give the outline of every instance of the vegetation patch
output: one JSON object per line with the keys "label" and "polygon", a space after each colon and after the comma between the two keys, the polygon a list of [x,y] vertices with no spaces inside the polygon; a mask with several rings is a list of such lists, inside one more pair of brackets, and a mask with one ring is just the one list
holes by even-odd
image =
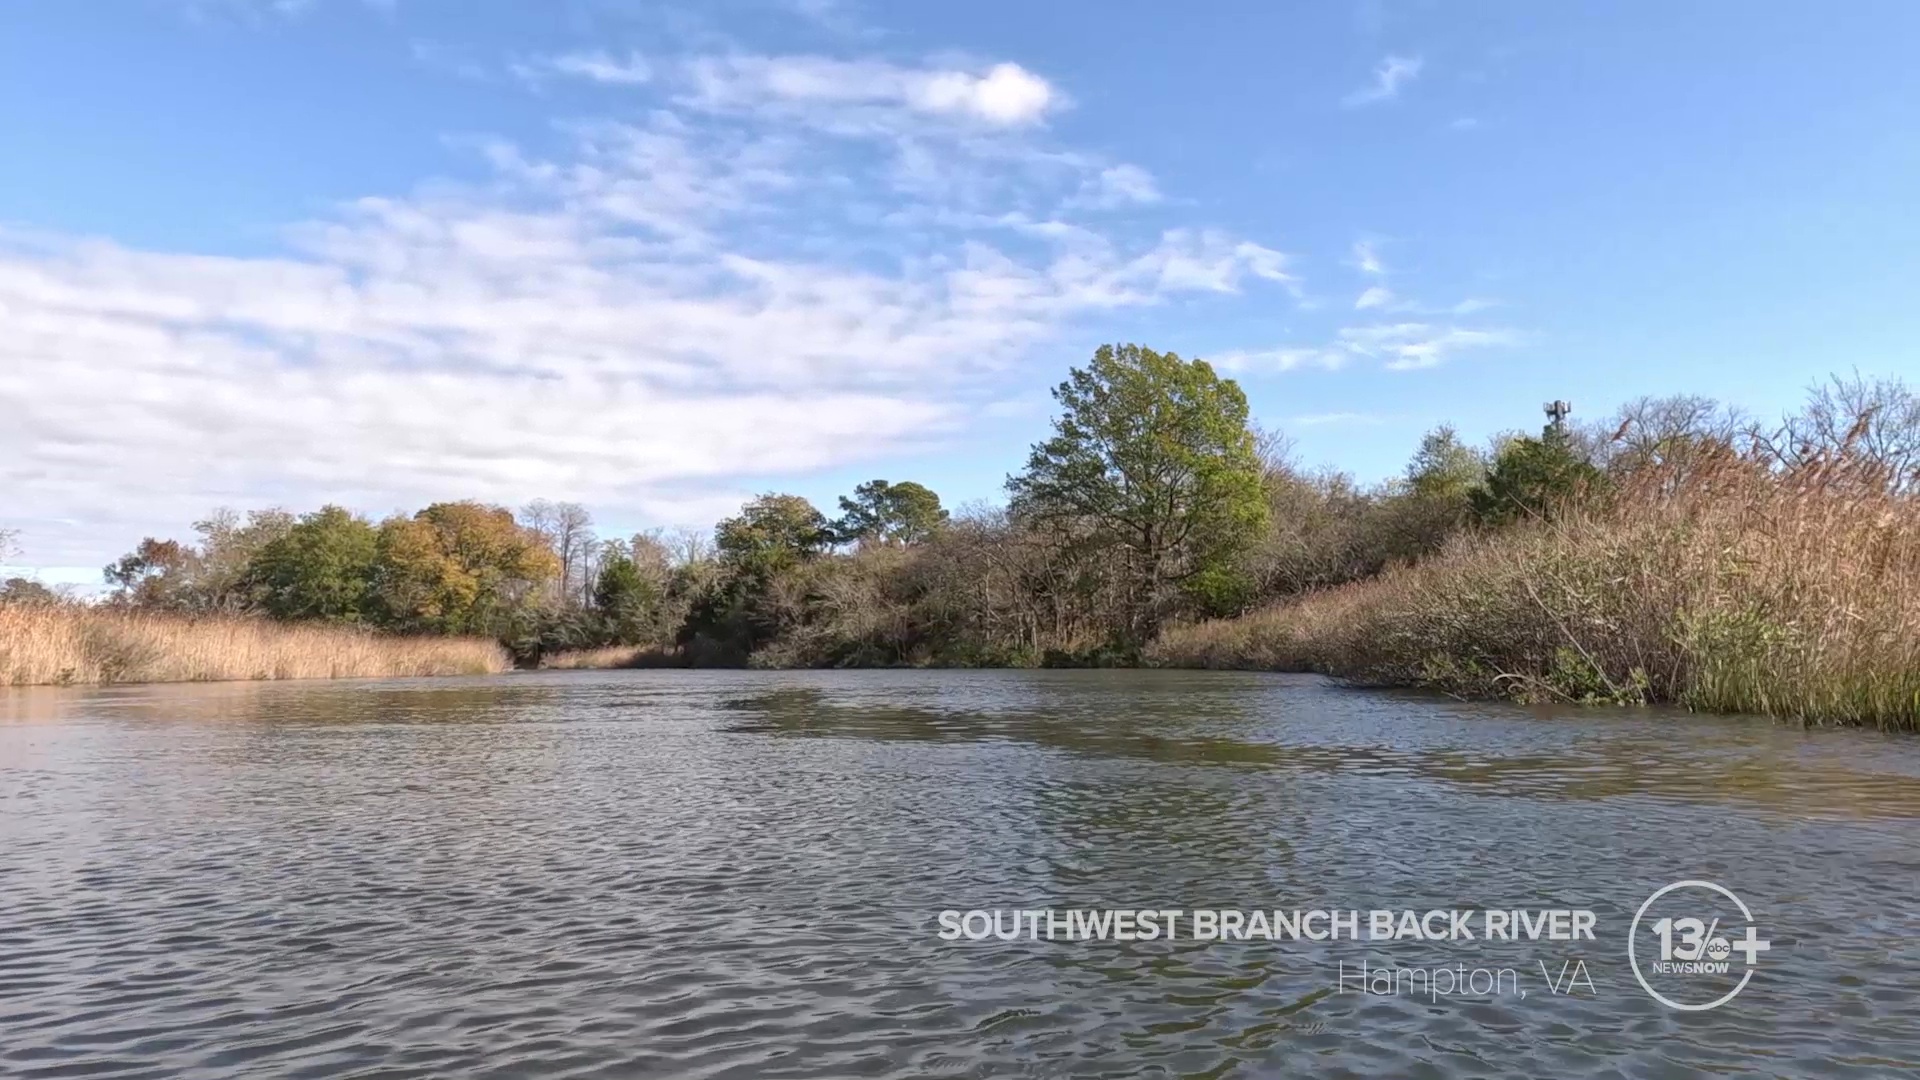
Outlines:
{"label": "vegetation patch", "polygon": [[934,491],[908,480],[860,483],[831,517],[796,494],[765,493],[712,531],[600,539],[583,507],[537,500],[517,512],[473,502],[442,502],[376,522],[340,508],[210,515],[192,543],[149,538],[105,571],[116,592],[106,605],[76,605],[27,580],[0,582],[0,676],[14,682],[415,674],[521,666],[1094,667],[1143,664],[1318,672],[1361,683],[1530,702],[1633,705],[1655,703],[1900,729],[1920,725],[1920,402],[1901,382],[1838,378],[1814,391],[1805,409],[1767,427],[1701,398],[1640,399],[1598,425],[1569,423],[1562,412],[1535,435],[1507,434],[1478,449],[1444,426],[1423,437],[1403,475],[1374,487],[1295,465],[1283,440],[1254,425],[1242,390],[1206,363],[1134,345],[1104,346],[1057,387],[1054,426],[1007,482],[1007,504],[948,510]]}

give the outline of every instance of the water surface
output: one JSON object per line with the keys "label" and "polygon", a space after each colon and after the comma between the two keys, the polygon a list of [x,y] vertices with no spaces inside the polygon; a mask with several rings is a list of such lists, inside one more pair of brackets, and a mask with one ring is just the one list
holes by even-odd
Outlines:
{"label": "water surface", "polygon": [[[1103,672],[552,673],[481,679],[0,691],[0,1076],[760,1077],[955,1076],[1895,1076],[1920,1067],[1920,740],[1661,712],[1534,710],[1349,691],[1312,678],[1224,673]],[[936,936],[943,909],[1108,907],[1579,908],[1600,913],[1598,940],[1572,946],[1254,942],[947,942]],[[1758,976],[1736,1000],[1710,1013],[1679,1014],[1650,1001],[1630,975],[1623,944],[1631,912],[1659,884],[1703,876],[1738,891],[1775,943]],[[1527,972],[1531,995],[1451,1000],[1336,992],[1336,964],[1365,958],[1399,964],[1508,963]],[[1595,992],[1544,993],[1533,963],[1585,960]]]}

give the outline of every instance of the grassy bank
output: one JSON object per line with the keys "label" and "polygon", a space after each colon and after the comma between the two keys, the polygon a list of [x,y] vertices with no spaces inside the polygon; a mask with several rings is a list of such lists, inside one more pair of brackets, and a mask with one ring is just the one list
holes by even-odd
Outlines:
{"label": "grassy bank", "polygon": [[1731,459],[1652,475],[1604,506],[1570,510],[1556,520],[1456,538],[1439,554],[1416,565],[1235,618],[1173,628],[1148,651],[1149,662],[1169,666],[1318,671],[1364,684],[1420,687],[1468,697],[1502,697],[1526,701],[1663,702],[1714,711],[1758,713],[1812,722],[1920,729],[1920,517],[1912,497],[1897,495],[1883,477],[1826,465],[1780,474]]}
{"label": "grassy bank", "polygon": [[381,636],[351,629],[314,624],[281,624],[258,619],[195,618],[64,605],[0,605],[0,685],[393,677],[493,673],[509,668],[507,654],[494,642],[477,639]]}

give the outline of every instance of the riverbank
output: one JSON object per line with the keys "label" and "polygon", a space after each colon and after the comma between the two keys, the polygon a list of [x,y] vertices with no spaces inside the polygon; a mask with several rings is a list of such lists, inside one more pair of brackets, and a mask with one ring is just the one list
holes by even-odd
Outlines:
{"label": "riverbank", "polygon": [[1820,724],[1920,730],[1920,524],[1908,499],[1851,488],[1842,477],[1813,475],[1790,479],[1729,468],[1664,490],[1636,492],[1604,508],[1576,509],[1554,521],[1458,537],[1436,556],[1365,581],[1287,601],[1244,616],[1172,628],[1148,649],[1146,660],[1160,666],[1321,672],[1364,685],[1425,688],[1465,698],[1505,698],[1531,702],[1672,703],[1703,711],[1759,714]]}
{"label": "riverbank", "polygon": [[[1835,455],[1786,469],[1716,449],[1628,473],[1606,490],[1510,525],[1459,528],[1429,555],[1337,587],[1304,592],[1237,618],[1171,625],[1136,658],[1149,666],[1318,672],[1363,685],[1421,688],[1460,697],[1539,702],[1673,704],[1701,711],[1766,715],[1817,724],[1920,730],[1920,512],[1902,480],[1875,462]],[[1019,565],[1003,566],[972,523],[959,522],[918,547],[866,547],[798,562],[772,585],[752,577],[710,585],[711,609],[753,631],[753,646],[725,650],[697,633],[686,650],[662,643],[544,654],[547,668],[1085,666],[1133,661],[1133,652],[1040,646],[1096,639],[1084,625],[1042,640]],[[0,685],[441,675],[503,671],[511,660],[499,644],[470,638],[383,636],[325,624],[187,618],[107,607],[0,605]],[[979,563],[979,574],[941,573]]]}
{"label": "riverbank", "polygon": [[[1920,731],[1920,513],[1880,472],[1839,461],[1783,473],[1723,454],[1703,457],[1643,473],[1605,497],[1567,504],[1551,518],[1459,533],[1427,558],[1342,586],[1305,593],[1238,617],[1171,626],[1139,656],[1148,667],[1316,672],[1365,686],[1427,689],[1460,698],[1584,704],[1669,704],[1712,713],[1756,714],[1820,725]],[[944,666],[935,655],[876,664],[845,648],[756,652],[747,665],[781,667]],[[631,666],[632,649],[555,658],[558,667]],[[1030,667],[1075,656],[1027,653]],[[674,656],[656,651],[647,666],[672,666]],[[793,664],[793,655],[825,659]]]}
{"label": "riverbank", "polygon": [[288,624],[248,618],[196,618],[69,605],[0,605],[0,686],[245,680],[408,677],[505,672],[511,665],[505,650],[492,641],[464,638],[377,635],[355,629],[313,624]]}

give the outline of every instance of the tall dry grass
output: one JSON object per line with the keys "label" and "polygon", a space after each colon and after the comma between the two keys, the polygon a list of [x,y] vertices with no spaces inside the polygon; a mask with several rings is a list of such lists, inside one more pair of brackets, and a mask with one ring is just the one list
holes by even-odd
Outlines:
{"label": "tall dry grass", "polygon": [[685,666],[684,660],[673,651],[657,646],[612,645],[603,647],[556,652],[541,657],[539,664],[540,669],[577,670],[590,670],[676,667]]}
{"label": "tall dry grass", "polygon": [[495,642],[480,639],[381,636],[348,628],[237,618],[197,618],[52,604],[48,605],[0,605],[0,685],[395,677],[495,673],[510,667],[508,656]]}
{"label": "tall dry grass", "polygon": [[1703,710],[1758,713],[1819,723],[1920,729],[1920,505],[1871,467],[1833,458],[1784,472],[1730,453],[1680,469],[1648,470],[1603,505],[1572,509],[1553,520],[1458,539],[1426,562],[1237,618],[1174,628],[1149,651],[1149,661],[1163,665],[1319,671],[1366,684],[1426,687],[1462,696],[1544,701],[1671,702]]}

